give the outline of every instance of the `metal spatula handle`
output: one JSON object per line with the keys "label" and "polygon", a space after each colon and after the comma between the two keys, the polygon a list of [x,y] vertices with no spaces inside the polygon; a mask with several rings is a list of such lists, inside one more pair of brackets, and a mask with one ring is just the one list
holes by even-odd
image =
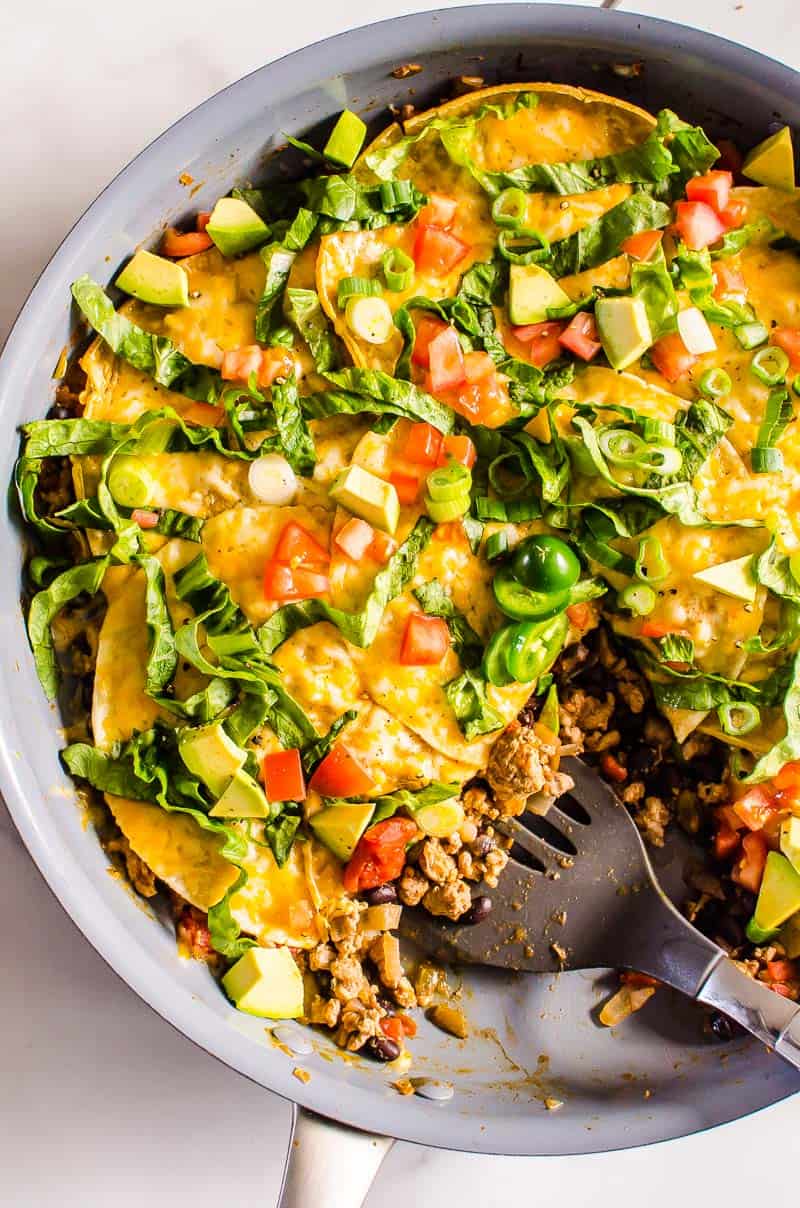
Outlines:
{"label": "metal spatula handle", "polygon": [[796,1068],[800,1070],[800,1005],[775,993],[745,974],[728,957],[722,957],[715,965],[696,995],[698,1001],[720,1010],[774,1050]]}

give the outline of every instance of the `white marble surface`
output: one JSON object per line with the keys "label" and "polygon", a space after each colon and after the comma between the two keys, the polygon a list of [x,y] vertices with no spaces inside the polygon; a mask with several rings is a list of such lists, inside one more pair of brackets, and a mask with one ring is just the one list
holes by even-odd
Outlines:
{"label": "white marble surface", "polygon": [[[122,1208],[191,1204],[193,1208],[242,1208],[275,1203],[288,1127],[287,1106],[196,1050],[131,994],[74,929],[33,868],[0,806],[0,1203],[15,1208]],[[267,0],[196,0],[192,6],[149,0],[101,5],[84,0],[33,0],[7,5],[0,14],[0,85],[5,171],[0,207],[4,270],[0,287],[0,339],[4,336],[34,278],[73,221],[112,175],[151,138],[206,96],[259,65],[309,41],[364,22],[443,3],[349,0],[346,6],[309,0],[300,5]],[[492,1159],[442,1153],[405,1145],[395,1145],[367,1201],[368,1208],[392,1208],[400,1202],[426,1208],[446,1202],[489,1204],[556,1200],[564,1208],[645,1197],[651,1208],[671,1208],[676,1196],[697,1203],[706,1197],[735,1208],[755,1201],[786,1204],[800,1121],[800,1099],[702,1136],[618,1155],[548,1160]],[[623,7],[702,26],[800,66],[800,24],[796,0],[623,0]]]}

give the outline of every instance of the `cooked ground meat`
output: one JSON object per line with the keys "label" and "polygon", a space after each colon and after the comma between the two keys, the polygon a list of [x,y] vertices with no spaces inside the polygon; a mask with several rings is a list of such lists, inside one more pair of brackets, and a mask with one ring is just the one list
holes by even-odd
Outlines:
{"label": "cooked ground meat", "polygon": [[110,854],[119,854],[124,862],[127,875],[135,891],[145,898],[153,897],[158,892],[155,875],[133,850],[125,836],[121,834],[105,842],[105,849]]}

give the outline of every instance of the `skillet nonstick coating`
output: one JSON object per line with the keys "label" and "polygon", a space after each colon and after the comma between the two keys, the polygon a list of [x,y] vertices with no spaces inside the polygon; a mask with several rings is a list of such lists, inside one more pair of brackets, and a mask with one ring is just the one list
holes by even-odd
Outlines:
{"label": "skillet nonstick coating", "polygon": [[[398,1095],[385,1068],[358,1059],[342,1060],[322,1038],[311,1058],[290,1058],[269,1041],[262,1022],[234,1013],[201,966],[177,960],[171,925],[150,915],[106,873],[107,860],[74,804],[58,760],[58,718],[42,697],[25,637],[19,601],[23,550],[16,510],[9,496],[0,531],[4,575],[0,584],[0,786],[22,836],[50,886],[87,938],[133,989],[178,1029],[234,1068],[274,1091],[348,1124],[423,1143],[462,1150],[530,1155],[598,1152],[675,1137],[747,1114],[798,1090],[798,1075],[750,1041],[715,1047],[702,1040],[696,1011],[663,993],[614,1035],[594,1025],[590,1012],[611,983],[602,973],[519,979],[489,971],[464,975],[464,1001],[475,1031],[468,1043],[457,1042],[424,1023],[414,1045],[414,1074],[449,1079],[457,1091],[448,1105]],[[347,104],[370,117],[376,130],[385,122],[388,102],[426,105],[442,96],[455,75],[482,75],[487,82],[542,79],[581,84],[624,97],[653,110],[667,104],[715,134],[753,143],[775,120],[800,126],[800,90],[792,70],[724,40],[664,22],[614,12],[561,6],[508,4],[453,9],[401,18],[337,36],[261,69],[214,97],[167,131],[113,181],[73,229],[37,283],[7,343],[0,367],[0,389],[6,433],[0,476],[9,481],[17,446],[11,432],[20,422],[43,415],[52,395],[51,369],[75,330],[67,306],[69,282],[85,271],[106,282],[131,249],[189,210],[207,208],[236,182],[262,176],[271,150],[282,141],[282,132],[308,132]],[[425,71],[399,82],[390,70],[406,62],[421,63]],[[640,75],[621,75],[613,65],[643,63]],[[193,195],[177,179],[184,172],[202,187]],[[547,1096],[565,1101],[558,1113],[544,1109]],[[291,1072],[299,1064],[312,1075],[305,1086]]]}

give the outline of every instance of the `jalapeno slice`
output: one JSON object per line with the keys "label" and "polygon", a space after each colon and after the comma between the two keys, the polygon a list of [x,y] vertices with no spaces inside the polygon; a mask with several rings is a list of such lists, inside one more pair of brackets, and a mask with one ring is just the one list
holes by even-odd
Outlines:
{"label": "jalapeno slice", "polygon": [[498,572],[493,581],[494,595],[499,608],[512,619],[520,621],[530,621],[544,620],[554,616],[565,609],[569,603],[570,595],[569,590],[553,592],[532,590],[517,580],[510,566],[504,566]]}
{"label": "jalapeno slice", "polygon": [[546,672],[561,651],[568,632],[568,622],[565,613],[546,623],[523,622],[510,627],[511,632],[508,641],[506,659],[508,670],[515,680],[525,683],[533,681]]}
{"label": "jalapeno slice", "polygon": [[484,652],[482,663],[482,671],[488,682],[498,687],[505,687],[514,681],[514,677],[509,673],[507,662],[507,649],[513,626],[506,625],[496,631],[490,640]]}

